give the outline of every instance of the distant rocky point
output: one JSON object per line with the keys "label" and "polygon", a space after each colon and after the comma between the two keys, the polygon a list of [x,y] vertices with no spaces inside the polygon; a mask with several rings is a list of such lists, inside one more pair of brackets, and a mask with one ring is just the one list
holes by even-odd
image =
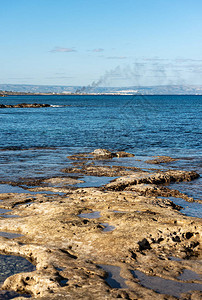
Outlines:
{"label": "distant rocky point", "polygon": [[46,107],[50,107],[52,106],[48,104],[32,103],[34,104],[24,103],[20,103],[22,104],[8,105],[0,104],[0,108],[33,108]]}

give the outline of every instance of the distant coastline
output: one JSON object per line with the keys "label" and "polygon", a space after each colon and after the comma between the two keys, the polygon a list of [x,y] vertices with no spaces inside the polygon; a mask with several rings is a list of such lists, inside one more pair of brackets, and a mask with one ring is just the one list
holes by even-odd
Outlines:
{"label": "distant coastline", "polygon": [[102,96],[100,95],[107,96],[152,96],[170,96],[174,95],[179,96],[188,96],[186,95],[195,96],[199,95],[198,96],[202,95],[202,93],[167,93],[163,94],[159,93],[155,94],[151,93],[145,94],[136,93],[118,92],[92,93],[88,92],[84,93],[85,92],[79,93],[54,93],[49,92],[45,93],[19,92],[13,92],[9,91],[9,92],[0,91],[0,97],[2,98],[12,96],[86,96]]}
{"label": "distant coastline", "polygon": [[13,84],[0,84],[0,96],[2,97],[6,96],[27,95],[25,96],[32,95],[202,95],[202,85],[170,85],[148,86],[141,86],[119,87],[95,87],[89,86],[67,86],[45,85],[35,85]]}

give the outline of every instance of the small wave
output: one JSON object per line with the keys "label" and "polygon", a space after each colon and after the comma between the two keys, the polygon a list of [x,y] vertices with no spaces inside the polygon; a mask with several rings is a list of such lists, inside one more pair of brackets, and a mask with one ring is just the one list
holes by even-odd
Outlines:
{"label": "small wave", "polygon": [[56,108],[61,107],[68,107],[73,105],[50,105],[50,107],[58,107]]}

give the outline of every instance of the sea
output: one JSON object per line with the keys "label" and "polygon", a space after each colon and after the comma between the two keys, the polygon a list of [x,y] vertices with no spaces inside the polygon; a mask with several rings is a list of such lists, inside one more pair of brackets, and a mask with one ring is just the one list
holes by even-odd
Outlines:
{"label": "sea", "polygon": [[[39,108],[0,108],[0,192],[27,192],[25,187],[15,185],[24,178],[44,178],[65,175],[61,170],[65,167],[71,166],[72,161],[67,156],[77,153],[90,152],[98,148],[103,148],[113,151],[125,151],[135,154],[133,158],[117,158],[100,162],[104,164],[131,166],[137,167],[154,172],[158,169],[163,170],[172,169],[193,170],[202,175],[202,150],[201,139],[202,127],[201,123],[202,117],[202,96],[156,96],[130,95],[126,96],[108,95],[69,95],[65,96],[53,95],[48,96],[28,95],[24,96],[11,96],[0,98],[0,104],[39,103],[51,104],[51,107]],[[27,271],[28,262],[23,262],[21,257],[5,256],[1,257],[0,270],[0,284],[7,277],[17,272]],[[201,177],[193,181],[172,184],[172,188],[178,189],[196,200],[202,199],[202,182]],[[187,202],[183,199],[171,197],[170,199],[183,207],[182,213],[192,217],[202,217],[202,205],[198,202]],[[111,178],[101,178],[94,176],[84,176],[83,186],[99,186],[108,182]],[[164,155],[179,159],[170,163],[159,165],[150,165],[145,161],[159,155]],[[12,299],[19,295],[13,292],[0,291],[0,299]],[[9,238],[14,238],[13,234],[1,231],[0,234]],[[1,209],[0,214],[7,210]]]}
{"label": "sea", "polygon": [[[134,154],[135,158],[114,159],[111,164],[126,165],[140,167],[146,170],[150,168],[194,170],[200,174],[202,173],[202,146],[201,142],[202,126],[202,96],[198,95],[153,95],[149,96],[141,95],[49,95],[19,95],[0,98],[0,104],[39,103],[51,104],[51,107],[39,108],[0,108],[0,182],[16,182],[23,178],[40,178],[58,176],[62,175],[61,169],[71,165],[71,161],[67,156],[77,153],[90,152],[98,148],[103,148],[113,151],[126,151]],[[172,185],[195,199],[202,199],[202,182],[200,178],[190,183]],[[158,165],[149,165],[145,161],[159,155],[164,155],[179,159],[173,163]],[[88,184],[92,185],[89,177]],[[92,184],[96,184],[95,177]]]}

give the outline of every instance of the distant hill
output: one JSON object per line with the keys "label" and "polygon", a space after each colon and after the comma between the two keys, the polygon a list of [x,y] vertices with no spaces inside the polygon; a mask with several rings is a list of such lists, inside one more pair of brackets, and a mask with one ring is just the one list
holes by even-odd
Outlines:
{"label": "distant hill", "polygon": [[0,91],[6,91],[24,93],[39,93],[62,94],[68,94],[73,93],[84,94],[89,93],[98,94],[102,93],[111,94],[119,94],[121,95],[126,94],[130,95],[131,94],[154,95],[165,95],[167,94],[180,95],[184,94],[189,95],[202,95],[202,86],[186,85],[177,85],[145,86],[115,87],[94,87],[88,86],[84,87],[80,86],[68,86],[46,85],[32,85],[10,84],[0,84]]}
{"label": "distant hill", "polygon": [[71,86],[62,86],[36,85],[32,85],[14,84],[0,84],[0,90],[3,91],[7,91],[25,93],[59,93],[70,92],[74,92],[81,87]]}

